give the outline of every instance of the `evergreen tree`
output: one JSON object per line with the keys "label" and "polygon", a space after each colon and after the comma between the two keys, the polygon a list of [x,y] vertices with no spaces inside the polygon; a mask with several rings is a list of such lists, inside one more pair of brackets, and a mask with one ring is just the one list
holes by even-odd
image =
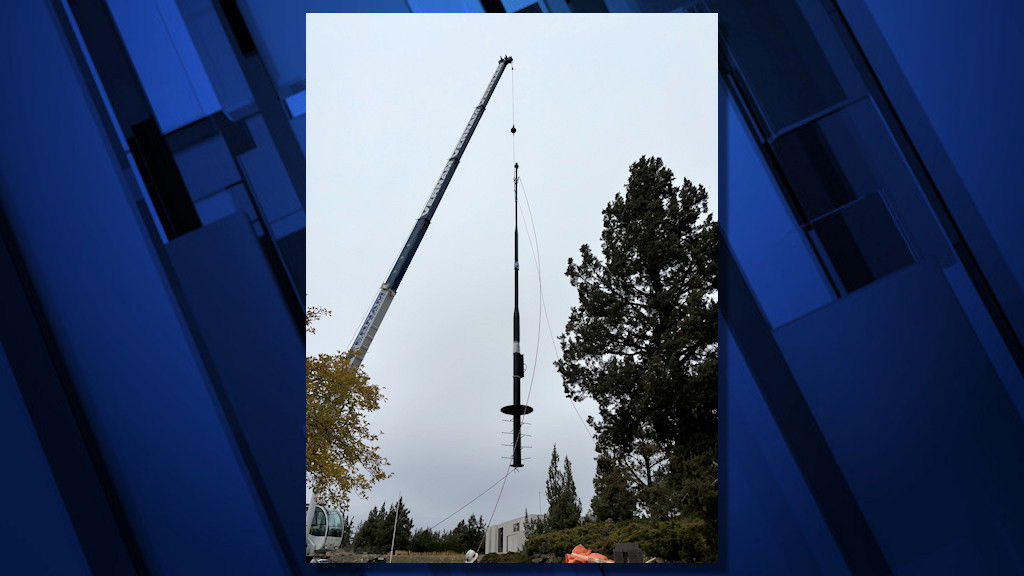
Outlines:
{"label": "evergreen tree", "polygon": [[578,496],[572,471],[571,461],[565,455],[563,472],[564,482],[562,493],[562,501],[564,524],[564,528],[573,527],[579,525],[581,520],[582,508],[581,502]]}
{"label": "evergreen tree", "polygon": [[472,515],[466,520],[461,520],[458,524],[452,531],[448,540],[450,549],[460,551],[475,550],[480,547],[480,543],[484,538],[486,524],[482,517],[478,517]]}
{"label": "evergreen tree", "polygon": [[552,450],[548,471],[548,476],[545,487],[545,491],[548,507],[548,511],[546,515],[545,527],[547,531],[551,531],[552,519],[560,513],[560,501],[562,485],[563,485],[562,472],[559,467],[559,456],[557,452],[557,446],[555,445]]}
{"label": "evergreen tree", "polygon": [[528,510],[524,510],[524,534],[526,539],[528,539],[535,534],[542,534],[548,531],[546,519],[546,515],[538,514],[535,518],[531,519]]}
{"label": "evergreen tree", "polygon": [[[402,498],[400,498],[397,503],[390,508],[385,522],[387,547],[390,551],[392,536],[394,533],[394,550],[404,550],[408,548],[412,533],[413,523],[411,519],[409,509],[405,506]],[[396,513],[397,515],[397,525],[396,522]]]}
{"label": "evergreen tree", "polygon": [[637,501],[634,489],[630,482],[628,473],[615,463],[613,458],[605,454],[600,454],[597,458],[596,474],[593,483],[595,492],[591,502],[591,513],[597,521],[611,520],[620,521],[634,517],[636,513]]}
{"label": "evergreen tree", "polygon": [[396,550],[408,548],[412,534],[413,523],[411,519],[409,510],[401,499],[389,508],[385,504],[371,510],[366,520],[362,523],[353,540],[353,547],[358,550],[380,553],[390,551],[393,532]]}
{"label": "evergreen tree", "polygon": [[566,273],[578,293],[579,305],[573,308],[560,342],[564,357],[556,362],[568,396],[576,402],[587,396],[598,402],[600,419],[591,419],[597,433],[598,452],[611,455],[627,474],[645,512],[654,515],[685,513],[712,518],[718,483],[708,479],[717,475],[717,225],[708,211],[708,191],[686,179],[676,187],[673,174],[658,157],[642,157],[631,165],[625,194],[617,193],[605,210],[600,259],[587,244],[581,247],[579,263],[569,259]]}
{"label": "evergreen tree", "polygon": [[570,462],[566,456],[562,469],[559,468],[559,456],[556,447],[553,447],[546,485],[546,491],[548,503],[548,511],[545,523],[546,530],[558,530],[576,526],[580,523],[581,504],[577,495]]}
{"label": "evergreen tree", "polygon": [[379,535],[380,521],[383,514],[375,506],[368,514],[367,519],[362,522],[353,539],[353,545],[355,549],[376,552],[380,551],[377,547],[379,540]]}
{"label": "evergreen tree", "polygon": [[409,547],[409,551],[420,552],[430,552],[441,551],[441,535],[428,529],[420,529],[415,531],[410,540]]}
{"label": "evergreen tree", "polygon": [[467,519],[463,519],[449,532],[435,532],[428,529],[419,529],[410,537],[408,550],[420,552],[443,551],[464,552],[470,549],[478,549],[484,537],[486,526],[484,518],[472,515]]}
{"label": "evergreen tree", "polygon": [[353,526],[354,520],[350,517],[346,516],[344,523],[343,530],[343,534],[341,542],[341,546],[346,547],[351,545],[354,534],[353,533]]}

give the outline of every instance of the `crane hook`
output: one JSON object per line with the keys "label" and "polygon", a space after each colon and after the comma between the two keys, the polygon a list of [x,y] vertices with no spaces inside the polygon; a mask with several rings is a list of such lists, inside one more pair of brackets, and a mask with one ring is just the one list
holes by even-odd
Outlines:
{"label": "crane hook", "polygon": [[511,133],[514,134],[517,132],[516,127],[513,125],[511,129]]}

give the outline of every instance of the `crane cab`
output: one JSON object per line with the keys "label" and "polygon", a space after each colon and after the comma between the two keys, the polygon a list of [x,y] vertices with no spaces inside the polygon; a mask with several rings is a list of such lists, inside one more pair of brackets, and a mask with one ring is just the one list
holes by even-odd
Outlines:
{"label": "crane cab", "polygon": [[309,504],[306,504],[306,525],[305,554],[307,561],[316,555],[339,549],[341,545],[345,523],[344,516],[336,510],[317,505],[311,510]]}

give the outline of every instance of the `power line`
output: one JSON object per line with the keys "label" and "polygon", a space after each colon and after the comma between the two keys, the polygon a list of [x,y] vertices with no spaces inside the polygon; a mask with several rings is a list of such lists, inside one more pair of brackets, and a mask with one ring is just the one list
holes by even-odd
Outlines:
{"label": "power line", "polygon": [[[554,350],[556,359],[560,358],[561,354],[556,342],[550,320],[546,305],[541,278],[539,251],[539,240],[538,240],[534,257],[535,262],[538,272],[539,294],[542,312],[546,322],[551,343]],[[525,202],[530,225],[526,230],[528,240],[533,248],[534,244],[530,239],[530,230],[532,227],[534,239],[537,237],[532,211],[527,192],[521,178],[520,179],[520,184]],[[590,435],[594,432],[593,428],[581,415],[574,401],[567,397],[577,417],[585,427]]]}
{"label": "power line", "polygon": [[476,501],[490,491],[497,485],[505,480],[511,471],[511,467],[504,475],[475,497],[447,516],[443,519],[432,526],[428,530],[432,531],[436,528]]}
{"label": "power line", "polygon": [[[539,295],[543,300],[543,289],[541,275],[541,268],[539,262],[539,249],[535,248],[535,244],[536,230],[531,234],[530,227],[525,226],[527,218],[520,207],[519,211],[524,223],[524,227],[531,250],[530,252],[533,259],[537,273]],[[542,311],[538,307],[537,316],[537,329],[535,339],[535,351],[533,357],[533,363],[529,385],[526,404],[529,404],[531,394],[537,367],[539,364],[539,347],[542,319]],[[530,221],[532,227],[532,217]],[[519,182],[522,183],[521,177]],[[526,197],[524,190],[524,198]]]}
{"label": "power line", "polygon": [[[524,226],[538,278],[538,293],[541,306],[538,312],[538,324],[535,345],[534,361],[531,373],[526,402],[528,404],[531,396],[536,374],[536,369],[539,364],[539,346],[542,318],[546,320],[549,336],[556,358],[560,356],[560,352],[555,341],[543,291],[542,269],[540,263],[539,242],[532,213],[532,209],[521,178],[519,182],[522,189],[526,207],[526,212],[521,207],[518,214],[523,218]],[[505,474],[472,499],[429,528],[432,531],[478,500],[489,492],[500,483],[501,487],[490,517],[484,529],[484,541],[486,537],[486,531],[490,526],[499,504],[508,477],[514,469],[509,465],[506,470]],[[587,430],[589,435],[593,431],[592,426],[583,418],[574,402],[567,397],[577,417]],[[512,443],[521,442],[521,438],[516,438]],[[524,225],[529,221],[529,226]]]}
{"label": "power line", "polygon": [[[474,498],[428,529],[432,531],[493,489],[498,483],[502,485],[490,517],[484,529],[484,538],[486,538],[486,531],[492,521],[509,475],[514,469],[510,463],[503,476]],[[514,64],[510,70],[510,78],[512,97],[512,119],[511,138],[513,162],[516,163],[515,137],[516,133],[515,122],[515,109]],[[539,351],[539,346],[541,323],[541,314],[538,309],[538,322],[534,358],[536,358]],[[536,361],[531,371],[526,404],[528,405],[536,372]],[[513,440],[513,452],[521,440],[521,434]],[[533,244],[531,240],[531,254],[537,262],[536,256],[533,251]],[[538,282],[540,274],[538,265]],[[529,231],[527,233],[529,240]]]}
{"label": "power line", "polygon": [[[505,478],[502,482],[502,486],[500,490],[491,514],[484,528],[484,533],[479,545],[478,548],[483,548],[485,543],[487,530],[491,525],[499,503],[509,474],[506,472]],[[508,469],[510,472],[515,469],[510,465]]]}

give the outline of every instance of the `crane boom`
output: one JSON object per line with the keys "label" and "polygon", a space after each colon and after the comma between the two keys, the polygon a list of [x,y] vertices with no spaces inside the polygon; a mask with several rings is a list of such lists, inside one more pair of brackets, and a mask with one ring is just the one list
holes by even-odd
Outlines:
{"label": "crane boom", "polygon": [[351,351],[351,361],[354,367],[360,364],[374,337],[421,242],[433,216],[452,178],[462,156],[505,69],[512,61],[511,57],[505,56],[500,59],[496,70],[485,90],[483,97],[475,108],[451,156],[446,163],[437,182],[428,199],[391,271],[376,297],[352,344]]}

